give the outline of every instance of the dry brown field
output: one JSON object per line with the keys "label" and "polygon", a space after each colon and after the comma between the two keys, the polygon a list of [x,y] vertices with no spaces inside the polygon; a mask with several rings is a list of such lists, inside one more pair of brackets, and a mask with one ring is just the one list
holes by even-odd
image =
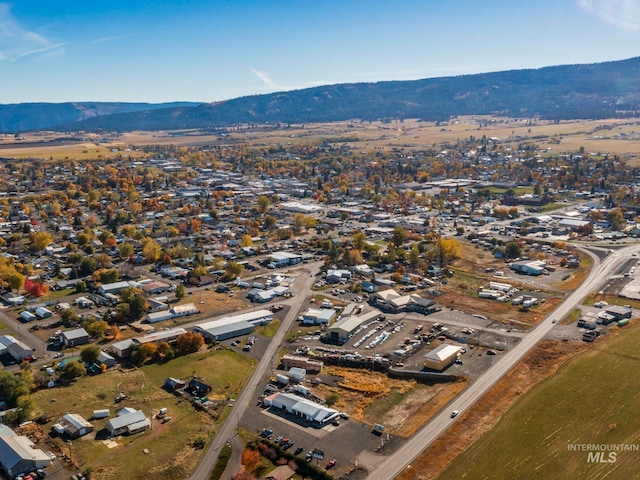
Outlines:
{"label": "dry brown field", "polygon": [[377,150],[388,151],[395,149],[409,152],[433,147],[443,149],[470,138],[497,137],[505,148],[517,149],[520,144],[533,143],[549,155],[576,152],[583,146],[585,152],[602,154],[606,153],[618,155],[629,160],[632,165],[640,164],[636,157],[640,154],[640,119],[571,120],[559,122],[486,116],[464,116],[443,125],[411,119],[386,123],[354,121],[283,126],[230,129],[226,136],[189,130],[149,132],[141,131],[111,135],[82,134],[82,141],[71,141],[70,136],[49,132],[26,133],[18,140],[12,135],[0,135],[0,157],[72,159],[110,158],[120,154],[135,158],[143,155],[135,149],[144,145],[165,145],[194,146],[221,143],[240,143],[256,146],[299,144],[312,144],[328,140],[348,144],[356,150],[369,153]]}

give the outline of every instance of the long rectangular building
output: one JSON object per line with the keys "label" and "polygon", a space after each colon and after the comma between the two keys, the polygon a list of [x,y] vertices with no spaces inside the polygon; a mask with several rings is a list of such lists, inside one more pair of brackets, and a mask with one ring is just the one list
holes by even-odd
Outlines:
{"label": "long rectangular building", "polygon": [[224,317],[197,325],[193,327],[193,331],[202,335],[208,341],[220,341],[251,333],[256,326],[269,324],[273,318],[273,312],[264,309],[247,312],[232,316]]}
{"label": "long rectangular building", "polygon": [[371,311],[358,315],[353,315],[341,318],[332,325],[329,329],[329,339],[341,343],[348,341],[359,326],[367,322],[378,320],[382,315],[380,311],[376,310],[371,310]]}

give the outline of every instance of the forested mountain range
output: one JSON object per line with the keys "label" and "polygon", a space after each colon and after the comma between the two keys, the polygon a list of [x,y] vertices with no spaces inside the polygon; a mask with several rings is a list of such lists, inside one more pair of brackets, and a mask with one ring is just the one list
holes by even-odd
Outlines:
{"label": "forested mountain range", "polygon": [[[331,85],[271,94],[248,96],[220,102],[173,106],[169,108],[145,108],[140,104],[116,104],[122,113],[104,114],[110,104],[48,104],[39,114],[32,110],[32,121],[13,122],[11,129],[24,130],[48,127],[59,131],[98,130],[120,131],[143,130],[206,129],[242,124],[327,122],[353,119],[372,120],[415,118],[432,121],[445,120],[457,115],[476,114],[497,114],[520,118],[537,116],[546,119],[576,119],[619,118],[640,116],[640,56],[625,60],[591,64],[569,65],[407,81],[390,81]],[[5,120],[4,106],[0,106],[0,127],[5,130],[12,124]],[[82,121],[70,117],[72,108],[83,114]],[[85,107],[85,105],[103,105],[101,109]]]}
{"label": "forested mountain range", "polygon": [[148,111],[156,109],[164,109],[188,106],[196,106],[200,104],[191,102],[173,102],[156,104],[144,103],[104,102],[69,102],[65,103],[25,103],[0,105],[0,132],[7,133],[49,129],[57,125],[75,122],[98,116],[106,116],[125,112]]}

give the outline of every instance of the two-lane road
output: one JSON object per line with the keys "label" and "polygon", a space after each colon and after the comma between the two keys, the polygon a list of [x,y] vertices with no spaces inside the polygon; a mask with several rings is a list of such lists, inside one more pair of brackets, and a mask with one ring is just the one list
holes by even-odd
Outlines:
{"label": "two-lane road", "polygon": [[293,299],[286,302],[291,307],[275,335],[270,342],[265,352],[231,410],[226,420],[220,427],[197,468],[188,480],[208,480],[222,448],[236,433],[241,418],[245,411],[256,398],[256,391],[264,380],[266,375],[272,367],[277,352],[284,340],[286,334],[290,329],[296,319],[299,310],[315,280],[314,274],[317,270],[319,263],[311,263],[304,267],[312,273],[300,271],[291,288],[294,294]]}

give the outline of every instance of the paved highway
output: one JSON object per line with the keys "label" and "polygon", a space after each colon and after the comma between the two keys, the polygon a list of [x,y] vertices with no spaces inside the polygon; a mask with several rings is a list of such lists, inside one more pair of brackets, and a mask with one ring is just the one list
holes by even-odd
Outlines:
{"label": "paved highway", "polygon": [[630,257],[631,252],[638,251],[638,246],[624,248],[610,254],[602,261],[594,254],[588,252],[593,259],[594,264],[589,276],[562,304],[525,337],[519,344],[506,354],[475,382],[429,422],[404,445],[380,464],[367,478],[367,480],[389,480],[396,476],[428,446],[440,436],[455,420],[451,418],[451,412],[456,409],[462,414],[476,402],[501,378],[509,371],[554,327],[553,318],[561,318],[569,313],[586,295],[600,287],[607,279],[610,274],[620,268]]}
{"label": "paved highway", "polygon": [[270,342],[263,356],[248,381],[242,392],[238,397],[227,418],[217,432],[198,467],[189,480],[208,480],[223,446],[235,435],[241,418],[251,402],[255,402],[258,388],[264,380],[266,375],[272,367],[277,352],[284,340],[286,334],[293,324],[303,303],[315,280],[314,276],[320,262],[307,264],[304,268],[312,273],[307,273],[300,269],[298,275],[291,288],[294,298],[283,303],[290,305],[290,309],[275,335]]}

